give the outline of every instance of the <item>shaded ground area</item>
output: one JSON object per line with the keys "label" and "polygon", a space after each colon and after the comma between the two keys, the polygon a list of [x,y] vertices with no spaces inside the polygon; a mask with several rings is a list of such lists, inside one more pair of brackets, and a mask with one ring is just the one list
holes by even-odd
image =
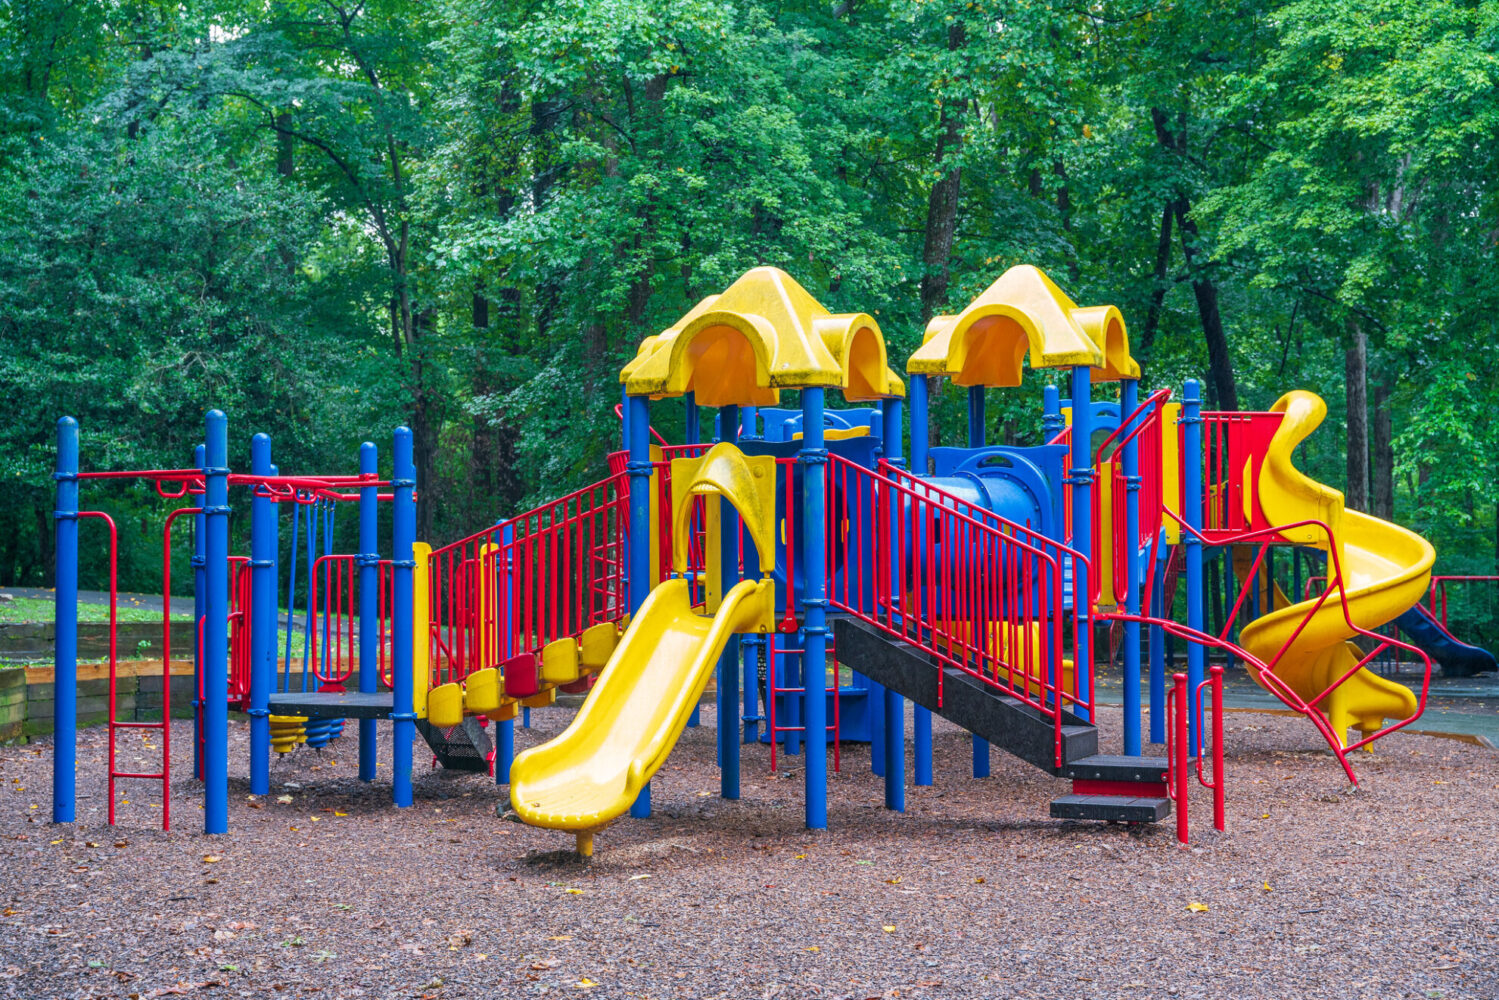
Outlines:
{"label": "shaded ground area", "polygon": [[[968,779],[969,739],[938,721],[936,787],[910,789],[906,815],[885,812],[865,748],[849,747],[831,784],[829,833],[803,831],[800,761],[792,757],[772,776],[765,747],[747,746],[743,800],[719,800],[711,711],[703,728],[689,731],[655,783],[655,816],[609,827],[588,866],[568,859],[569,837],[495,819],[503,794],[486,778],[429,771],[418,746],[417,805],[403,812],[389,806],[388,766],[371,786],[355,778],[353,732],[321,755],[303,749],[274,763],[272,797],[250,802],[242,776],[231,787],[231,835],[204,838],[187,724],[174,727],[176,833],[159,833],[159,787],[136,781],[121,793],[120,826],[104,826],[104,733],[80,735],[80,823],[71,831],[48,825],[50,746],[0,747],[0,997],[212,995],[216,996],[979,997],[1343,997],[1489,998],[1499,996],[1498,886],[1499,753],[1452,740],[1397,734],[1359,761],[1362,790],[1352,791],[1305,721],[1254,713],[1229,716],[1229,833],[1211,831],[1205,794],[1193,800],[1194,848],[1179,850],[1169,829],[1054,823],[1046,803],[1066,785],[997,752],[992,779]],[[561,729],[570,712],[540,709],[517,742],[527,746]],[[155,737],[130,734],[122,764],[151,763]],[[231,774],[244,775],[246,725],[233,723]],[[1104,710],[1105,732],[1119,732],[1117,711]]]}

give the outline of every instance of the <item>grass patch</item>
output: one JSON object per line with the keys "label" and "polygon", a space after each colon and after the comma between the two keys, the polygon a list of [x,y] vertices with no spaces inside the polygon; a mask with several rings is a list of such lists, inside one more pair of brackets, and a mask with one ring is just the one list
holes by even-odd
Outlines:
{"label": "grass patch", "polygon": [[[0,602],[0,624],[48,623],[54,620],[55,604],[52,599],[18,598],[6,602]],[[123,623],[161,622],[161,611],[132,606],[128,596],[121,596],[116,620]],[[107,623],[109,619],[109,607],[104,604],[89,604],[80,602],[78,608],[78,621],[85,623]],[[191,621],[191,597],[180,598],[186,602],[189,610],[185,613],[173,612],[173,621]]]}

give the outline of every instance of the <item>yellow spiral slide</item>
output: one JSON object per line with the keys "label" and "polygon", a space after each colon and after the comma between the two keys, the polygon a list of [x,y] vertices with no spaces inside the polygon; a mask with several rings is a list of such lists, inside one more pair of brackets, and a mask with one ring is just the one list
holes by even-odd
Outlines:
{"label": "yellow spiral slide", "polygon": [[[1259,505],[1271,525],[1316,520],[1329,526],[1337,543],[1336,563],[1341,571],[1346,605],[1332,592],[1318,609],[1316,599],[1292,603],[1277,592],[1276,609],[1243,628],[1239,643],[1244,650],[1268,665],[1276,678],[1309,704],[1360,661],[1363,654],[1351,640],[1357,633],[1348,620],[1369,631],[1387,623],[1417,603],[1427,589],[1434,558],[1434,548],[1420,536],[1404,528],[1344,507],[1344,495],[1303,475],[1292,463],[1294,449],[1323,422],[1327,407],[1314,393],[1296,390],[1283,395],[1271,409],[1285,414],[1264,458],[1258,488]],[[1409,688],[1361,668],[1314,706],[1323,713],[1334,736],[1345,745],[1350,726],[1366,734],[1382,729],[1386,719],[1399,720],[1415,716],[1419,703]],[[1284,540],[1328,551],[1328,535],[1317,525],[1282,530]],[[1255,679],[1274,693],[1274,687],[1251,666]],[[1333,554],[1329,552],[1329,576],[1334,572]],[[1288,642],[1289,648],[1271,662]]]}

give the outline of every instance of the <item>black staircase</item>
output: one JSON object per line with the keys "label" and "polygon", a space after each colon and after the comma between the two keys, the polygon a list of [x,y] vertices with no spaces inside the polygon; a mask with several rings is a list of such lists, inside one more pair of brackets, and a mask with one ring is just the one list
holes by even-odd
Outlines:
{"label": "black staircase", "polygon": [[[1073,781],[1073,791],[1052,801],[1050,813],[1055,818],[1155,823],[1170,814],[1166,780],[1166,758],[1099,755],[1097,727],[1066,711],[1061,730],[1062,766],[1056,766],[1056,729],[1051,715],[1001,692],[968,673],[943,664],[925,652],[859,619],[840,616],[833,621],[838,661],[1042,770]],[[942,699],[938,704],[938,676],[942,678]]]}

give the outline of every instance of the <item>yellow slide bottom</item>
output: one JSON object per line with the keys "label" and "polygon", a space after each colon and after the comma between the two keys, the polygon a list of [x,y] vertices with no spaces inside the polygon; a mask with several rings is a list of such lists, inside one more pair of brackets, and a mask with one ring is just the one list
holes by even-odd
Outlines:
{"label": "yellow slide bottom", "polygon": [[[1275,677],[1325,716],[1329,727],[1343,746],[1350,727],[1369,734],[1383,728],[1385,721],[1412,718],[1420,707],[1411,689],[1361,668],[1323,699],[1322,692],[1357,665],[1363,654],[1351,640],[1358,632],[1348,622],[1370,631],[1394,619],[1419,601],[1426,591],[1435,555],[1431,545],[1413,531],[1343,507],[1342,494],[1309,479],[1292,466],[1293,449],[1321,423],[1327,408],[1315,394],[1298,391],[1283,396],[1272,408],[1286,414],[1265,458],[1259,489],[1260,506],[1271,523],[1281,525],[1303,520],[1321,520],[1334,530],[1346,604],[1333,592],[1316,611],[1316,599],[1291,604],[1282,593],[1275,593],[1276,609],[1242,629],[1240,646],[1265,663],[1291,643],[1272,667]],[[1326,534],[1312,527],[1283,531],[1288,540],[1328,550]],[[1273,691],[1272,683],[1256,674],[1256,680]],[[1250,564],[1236,566],[1241,578]],[[1334,563],[1329,552],[1329,574]]]}
{"label": "yellow slide bottom", "polygon": [[727,640],[735,633],[761,630],[773,618],[774,584],[769,581],[743,581],[731,588],[712,618],[694,613],[687,581],[673,578],[657,586],[640,607],[574,721],[556,739],[518,755],[511,771],[511,802],[522,821],[535,826],[578,832],[579,853],[591,852],[591,832],[626,812],[646,783],[667,758],[704,691]]}

